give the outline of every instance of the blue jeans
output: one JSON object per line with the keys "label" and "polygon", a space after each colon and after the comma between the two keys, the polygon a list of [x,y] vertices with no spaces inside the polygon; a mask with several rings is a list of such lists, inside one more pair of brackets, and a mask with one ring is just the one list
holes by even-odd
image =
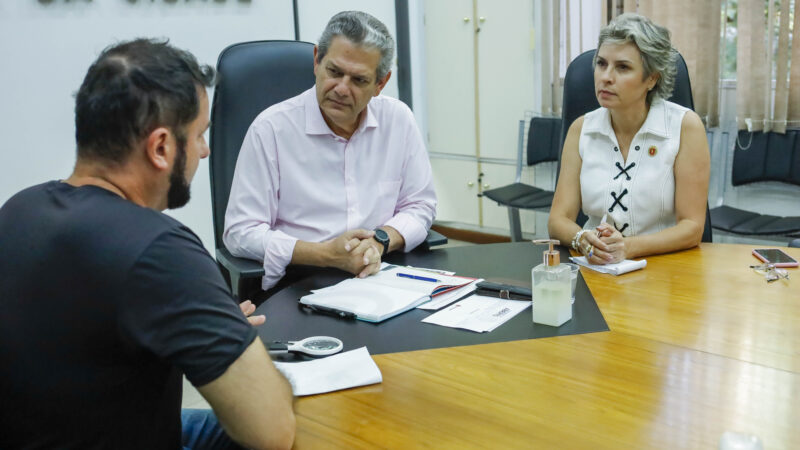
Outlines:
{"label": "blue jeans", "polygon": [[181,409],[182,431],[182,445],[184,449],[198,450],[235,449],[242,448],[231,440],[222,428],[212,410],[208,409]]}

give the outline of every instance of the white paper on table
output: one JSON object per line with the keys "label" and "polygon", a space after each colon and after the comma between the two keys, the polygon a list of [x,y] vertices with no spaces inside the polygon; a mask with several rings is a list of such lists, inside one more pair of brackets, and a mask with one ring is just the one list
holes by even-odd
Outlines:
{"label": "white paper on table", "polygon": [[460,328],[478,332],[490,332],[522,311],[531,306],[531,301],[508,300],[491,297],[473,295],[427,317],[422,322],[455,328]]}
{"label": "white paper on table", "polygon": [[[448,275],[431,272],[426,269],[404,267],[383,263],[379,272],[365,278],[348,278],[334,285],[314,290],[308,295],[301,297],[300,303],[355,314],[358,319],[371,322],[380,322],[388,318],[409,310],[440,296],[474,282],[473,278]],[[467,292],[451,299],[448,304],[464,296]]]}
{"label": "white paper on table", "polygon": [[[338,290],[340,284],[353,284],[363,289],[388,287],[417,292],[421,295],[429,295],[438,285],[459,286],[471,282],[471,278],[453,276],[452,272],[438,271],[431,269],[425,269],[394,265],[383,262],[378,272],[365,278],[350,278],[333,285],[312,290],[312,294],[325,294]],[[425,281],[416,279],[396,276],[400,272],[425,278],[435,279],[435,282]]]}
{"label": "white paper on table", "polygon": [[418,309],[429,310],[438,310],[447,305],[473,292],[477,289],[476,284],[484,279],[477,279],[472,282],[464,286],[434,297],[429,301],[417,307]]}
{"label": "white paper on table", "polygon": [[[389,267],[382,266],[381,270],[375,274],[360,280],[379,283],[382,286],[389,286],[403,289],[412,290],[421,294],[431,294],[436,287],[443,286],[460,286],[470,282],[472,278],[463,277],[434,272],[429,269],[414,268],[403,266],[399,266],[389,265]],[[415,276],[436,280],[435,282],[421,280],[397,276],[398,273],[402,273]]]}
{"label": "white paper on table", "polygon": [[571,261],[579,265],[602,273],[606,273],[615,275],[619,275],[644,268],[648,262],[644,259],[636,261],[634,260],[627,260],[617,263],[602,265],[596,265],[588,263],[587,258],[583,256],[579,257],[570,257]]}
{"label": "white paper on table", "polygon": [[302,396],[322,393],[378,383],[382,383],[382,374],[365,347],[319,359],[295,363],[275,362],[275,366],[290,382],[294,396]]}
{"label": "white paper on table", "polygon": [[404,266],[410,269],[422,270],[423,271],[449,276],[455,275],[456,272],[439,269],[423,268],[416,267],[412,266],[408,265],[410,266]]}

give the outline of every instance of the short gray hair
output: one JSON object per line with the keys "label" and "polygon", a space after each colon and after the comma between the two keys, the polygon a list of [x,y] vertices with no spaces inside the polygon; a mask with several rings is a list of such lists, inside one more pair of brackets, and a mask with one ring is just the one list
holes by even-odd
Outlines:
{"label": "short gray hair", "polygon": [[[654,23],[646,17],[632,13],[625,13],[612,20],[608,25],[601,29],[598,42],[598,52],[603,43],[620,44],[631,42],[638,47],[642,60],[645,79],[655,72],[660,76],[654,88],[648,92],[646,100],[649,105],[656,98],[668,99],[671,95],[674,87],[677,70],[676,65],[678,56],[678,52],[672,47],[669,30]],[[597,53],[595,53],[594,63],[596,64]]]}
{"label": "short gray hair", "polygon": [[391,69],[394,53],[394,40],[385,25],[376,18],[366,13],[358,11],[345,11],[337,14],[330,19],[319,40],[317,58],[317,63],[321,62],[328,50],[334,37],[341,36],[346,38],[354,44],[364,47],[372,47],[378,49],[381,55],[380,61],[376,71],[376,82],[384,78]]}

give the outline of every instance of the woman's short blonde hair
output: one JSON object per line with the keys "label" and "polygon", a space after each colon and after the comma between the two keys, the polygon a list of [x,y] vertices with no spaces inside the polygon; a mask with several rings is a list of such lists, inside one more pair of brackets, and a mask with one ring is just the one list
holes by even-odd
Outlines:
{"label": "woman's short blonde hair", "polygon": [[[630,42],[637,46],[641,55],[644,71],[644,79],[655,73],[660,75],[653,89],[648,92],[646,100],[649,105],[656,98],[666,99],[671,96],[674,86],[677,71],[676,64],[679,53],[672,47],[669,30],[654,23],[646,17],[633,13],[625,13],[612,20],[608,25],[601,29],[598,42],[598,50],[604,44],[622,44]],[[596,65],[597,52],[593,61]]]}

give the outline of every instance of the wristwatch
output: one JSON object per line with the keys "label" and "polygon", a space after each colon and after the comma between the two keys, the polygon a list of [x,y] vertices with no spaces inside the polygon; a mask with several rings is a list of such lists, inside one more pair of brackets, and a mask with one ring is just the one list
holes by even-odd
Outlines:
{"label": "wristwatch", "polygon": [[390,239],[388,233],[384,230],[380,228],[373,229],[375,233],[373,237],[375,240],[383,246],[383,251],[382,256],[384,256],[388,253],[389,249]]}

